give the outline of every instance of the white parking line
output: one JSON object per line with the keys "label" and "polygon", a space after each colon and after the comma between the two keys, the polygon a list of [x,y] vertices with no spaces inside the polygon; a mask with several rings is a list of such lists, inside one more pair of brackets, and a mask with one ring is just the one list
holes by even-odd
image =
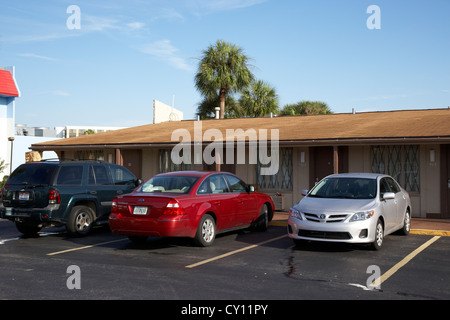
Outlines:
{"label": "white parking line", "polygon": [[220,255],[209,259],[203,260],[199,262],[186,266],[186,268],[193,268],[204,264],[224,258],[232,255],[238,253],[255,248],[274,241],[287,237],[287,233],[286,235],[281,236],[271,239],[252,245],[239,249]]}

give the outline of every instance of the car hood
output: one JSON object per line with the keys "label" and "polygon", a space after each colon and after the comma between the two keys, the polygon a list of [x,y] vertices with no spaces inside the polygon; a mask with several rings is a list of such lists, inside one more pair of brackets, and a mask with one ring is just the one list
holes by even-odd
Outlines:
{"label": "car hood", "polygon": [[376,199],[342,199],[322,198],[306,197],[293,207],[298,210],[314,213],[317,212],[344,212],[348,213],[361,211],[368,210],[374,207],[376,203]]}

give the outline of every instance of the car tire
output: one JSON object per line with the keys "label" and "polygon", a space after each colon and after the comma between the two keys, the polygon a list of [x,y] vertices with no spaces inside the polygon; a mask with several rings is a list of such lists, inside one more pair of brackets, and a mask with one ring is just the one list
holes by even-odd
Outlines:
{"label": "car tire", "polygon": [[69,219],[66,225],[66,227],[69,233],[76,236],[84,236],[88,234],[91,230],[95,219],[95,215],[93,210],[89,207],[85,206],[75,206],[72,210],[70,214]]}
{"label": "car tire", "polygon": [[206,247],[211,245],[214,241],[216,233],[216,226],[214,218],[210,215],[209,214],[205,214],[200,221],[194,240],[197,246]]}
{"label": "car tire", "polygon": [[379,219],[377,222],[375,229],[375,240],[371,244],[372,249],[377,250],[379,250],[382,246],[384,239],[384,227],[382,221]]}
{"label": "car tire", "polygon": [[263,204],[262,209],[261,207],[260,213],[255,226],[257,231],[258,231],[262,232],[267,231],[268,227],[269,219],[269,210],[267,205],[265,204]]}
{"label": "car tire", "polygon": [[37,234],[42,228],[42,226],[35,222],[31,221],[25,221],[19,222],[19,221],[15,223],[18,230],[20,232],[26,236],[32,237],[37,235]]}
{"label": "car tire", "polygon": [[408,209],[405,213],[404,222],[403,228],[399,230],[399,234],[403,235],[407,235],[410,233],[411,219],[410,213]]}

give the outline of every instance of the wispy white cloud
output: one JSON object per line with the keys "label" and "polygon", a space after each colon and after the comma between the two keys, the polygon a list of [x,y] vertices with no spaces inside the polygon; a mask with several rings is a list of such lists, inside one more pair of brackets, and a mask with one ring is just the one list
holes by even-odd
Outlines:
{"label": "wispy white cloud", "polygon": [[70,93],[65,91],[55,90],[50,93],[57,96],[70,96]]}
{"label": "wispy white cloud", "polygon": [[174,67],[181,70],[190,71],[192,70],[192,67],[188,64],[184,58],[180,57],[177,53],[179,50],[171,44],[170,40],[166,39],[147,44],[140,47],[139,50],[144,53],[158,58],[168,63]]}
{"label": "wispy white cloud", "polygon": [[38,59],[50,61],[57,61],[58,59],[46,56],[39,55],[32,53],[21,53],[23,54],[18,54],[18,56],[25,57],[33,58]]}
{"label": "wispy white cloud", "polygon": [[141,22],[137,22],[137,21],[135,22],[127,23],[126,26],[132,30],[139,30],[145,27],[146,24]]}

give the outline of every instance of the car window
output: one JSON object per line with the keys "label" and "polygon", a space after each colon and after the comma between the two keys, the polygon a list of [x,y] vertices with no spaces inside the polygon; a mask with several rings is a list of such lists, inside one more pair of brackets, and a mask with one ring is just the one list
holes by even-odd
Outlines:
{"label": "car window", "polygon": [[111,184],[110,181],[107,171],[105,166],[97,165],[93,165],[95,166],[89,166],[89,169],[88,184],[93,185],[106,185]]}
{"label": "car window", "polygon": [[391,191],[392,192],[396,193],[400,192],[400,189],[396,182],[391,178],[386,178],[386,181],[389,186],[389,187]]}
{"label": "car window", "polygon": [[113,179],[113,183],[116,185],[134,185],[135,183],[135,177],[131,172],[124,168],[119,166],[109,165],[111,175]]}
{"label": "car window", "polygon": [[184,194],[189,193],[192,188],[197,181],[199,177],[181,176],[155,176],[147,181],[138,188],[135,192],[152,193],[182,193]]}
{"label": "car window", "polygon": [[216,194],[229,192],[227,185],[222,175],[218,174],[219,175],[214,175],[209,177],[203,181],[199,188],[197,193],[200,194]]}
{"label": "car window", "polygon": [[37,163],[35,164],[25,164],[20,166],[16,169],[14,171],[8,179],[7,183],[11,185],[47,185],[51,183],[51,178],[54,172],[58,167],[57,165],[45,164]]}
{"label": "car window", "polygon": [[376,179],[360,178],[354,178],[340,177],[336,178],[327,178],[318,183],[312,190],[308,196],[312,197],[327,198],[359,199],[373,199],[376,195]]}
{"label": "car window", "polygon": [[79,165],[67,165],[65,166],[61,166],[58,176],[57,181],[57,185],[81,185],[82,182],[83,166]]}
{"label": "car window", "polygon": [[243,181],[236,177],[231,175],[225,175],[226,178],[229,184],[229,186],[231,190],[231,192],[238,193],[245,193],[246,191],[246,185]]}

